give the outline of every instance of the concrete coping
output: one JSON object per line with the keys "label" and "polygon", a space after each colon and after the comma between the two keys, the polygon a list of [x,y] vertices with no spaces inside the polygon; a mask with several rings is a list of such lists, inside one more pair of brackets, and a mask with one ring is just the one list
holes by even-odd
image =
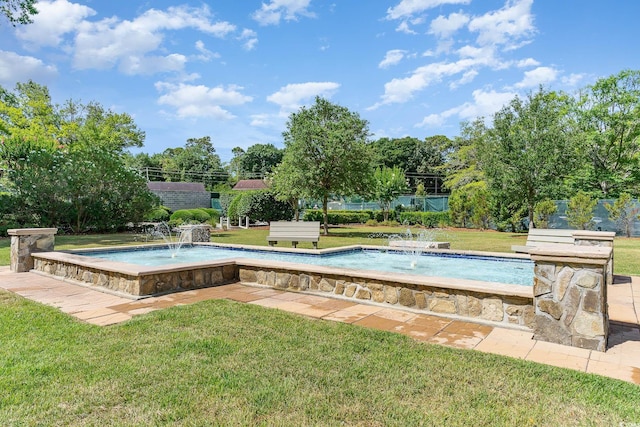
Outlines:
{"label": "concrete coping", "polygon": [[540,246],[531,248],[529,253],[532,260],[537,261],[584,264],[599,265],[605,265],[612,256],[612,247],[586,246],[564,246],[542,245]]}
{"label": "concrete coping", "polygon": [[573,234],[574,239],[587,240],[593,240],[610,241],[614,240],[615,234],[617,233],[613,232],[594,231],[586,230],[577,230],[571,234]]}
{"label": "concrete coping", "polygon": [[58,228],[25,228],[23,229],[8,229],[7,232],[9,236],[15,236],[36,235],[53,235],[57,234]]}

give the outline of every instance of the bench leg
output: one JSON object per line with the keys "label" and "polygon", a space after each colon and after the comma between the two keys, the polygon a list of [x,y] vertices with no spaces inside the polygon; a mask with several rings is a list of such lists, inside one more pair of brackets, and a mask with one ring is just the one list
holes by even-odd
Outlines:
{"label": "bench leg", "polygon": [[316,249],[318,249],[318,242],[313,242],[313,247]]}
{"label": "bench leg", "polygon": [[297,246],[298,242],[294,241],[292,241],[292,246],[293,248],[297,248]]}
{"label": "bench leg", "polygon": [[274,241],[270,241],[268,242],[269,246],[274,246],[275,242]]}

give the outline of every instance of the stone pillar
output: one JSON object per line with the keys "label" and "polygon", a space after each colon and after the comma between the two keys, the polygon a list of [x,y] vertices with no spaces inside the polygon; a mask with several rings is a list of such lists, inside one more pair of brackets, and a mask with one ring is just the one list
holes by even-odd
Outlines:
{"label": "stone pillar", "polygon": [[179,227],[181,235],[180,239],[183,243],[204,242],[210,242],[211,234],[211,230],[210,226],[206,225],[190,225],[186,226],[181,226]]}
{"label": "stone pillar", "polygon": [[606,351],[608,331],[608,313],[606,292],[610,271],[609,265],[612,255],[612,248],[589,246],[560,247],[555,246],[542,246],[531,249],[530,256],[535,263],[534,274],[534,306],[535,312],[534,339],[600,351]]}
{"label": "stone pillar", "polygon": [[54,236],[57,232],[57,228],[31,228],[27,229],[8,229],[8,234],[11,238],[10,265],[10,270],[14,272],[27,272],[34,268],[34,262],[31,254],[35,252],[46,252],[54,250],[55,237]]}
{"label": "stone pillar", "polygon": [[[615,234],[615,232],[589,231],[590,230],[578,230],[573,233],[574,240],[574,244],[578,246],[586,246],[609,247],[613,249]],[[611,261],[609,264],[609,276],[610,281],[606,284],[611,286],[613,279],[614,257],[612,251]]]}

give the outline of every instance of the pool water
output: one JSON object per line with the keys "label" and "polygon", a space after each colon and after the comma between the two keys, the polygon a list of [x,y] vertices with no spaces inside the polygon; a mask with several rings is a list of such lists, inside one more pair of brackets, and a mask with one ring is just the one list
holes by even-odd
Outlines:
{"label": "pool water", "polygon": [[[286,252],[279,252],[198,246],[181,248],[176,257],[172,258],[171,253],[168,249],[146,249],[126,250],[91,253],[80,253],[82,255],[147,266],[163,266],[182,263],[206,261],[214,261],[233,258],[246,258],[290,262],[353,269],[416,274],[420,275],[456,278],[532,286],[534,264],[529,260],[482,256],[424,253],[418,256],[405,254],[399,251],[356,250],[320,255],[311,255]],[[416,267],[411,267],[414,260]]]}

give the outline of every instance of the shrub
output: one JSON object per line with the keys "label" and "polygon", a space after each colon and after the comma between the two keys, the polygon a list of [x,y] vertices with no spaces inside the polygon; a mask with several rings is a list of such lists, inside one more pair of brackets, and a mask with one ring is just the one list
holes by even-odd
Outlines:
{"label": "shrub", "polygon": [[557,209],[557,204],[552,200],[546,199],[539,202],[535,205],[534,212],[534,225],[538,228],[548,228],[549,220],[551,215],[555,213]]}
{"label": "shrub", "polygon": [[[328,223],[334,225],[359,223],[360,224],[364,224],[373,217],[373,211],[328,211]],[[306,221],[323,221],[323,215],[321,210],[306,210],[303,218]]]}
{"label": "shrub", "polygon": [[588,193],[581,191],[569,200],[567,206],[566,215],[568,224],[578,229],[587,230],[593,228],[593,213],[598,200],[592,198]]}
{"label": "shrub", "polygon": [[148,212],[144,216],[144,220],[151,222],[157,222],[168,221],[170,218],[170,214],[168,210],[164,207],[160,206],[155,208]]}
{"label": "shrub", "polygon": [[431,228],[446,226],[451,224],[450,211],[446,211],[444,212],[404,212],[400,213],[400,221],[402,224],[413,225],[420,225]]}
{"label": "shrub", "polygon": [[211,208],[200,208],[200,210],[204,211],[210,216],[210,220],[206,221],[212,225],[214,225],[218,223],[220,219],[220,213],[217,209]]}
{"label": "shrub", "polygon": [[188,223],[192,222],[203,223],[209,221],[211,218],[207,212],[202,209],[184,209],[175,211],[170,217],[170,221],[176,223]]}
{"label": "shrub", "polygon": [[368,226],[377,226],[379,224],[377,220],[375,219],[371,219],[367,221],[366,221],[365,225]]}

